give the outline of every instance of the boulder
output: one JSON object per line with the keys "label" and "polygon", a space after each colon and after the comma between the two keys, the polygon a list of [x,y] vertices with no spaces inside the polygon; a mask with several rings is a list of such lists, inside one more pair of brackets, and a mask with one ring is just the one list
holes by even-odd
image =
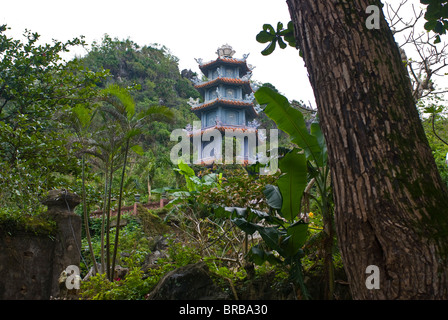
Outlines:
{"label": "boulder", "polygon": [[210,276],[209,270],[206,264],[202,262],[199,263],[191,264],[176,269],[165,275],[151,293],[147,297],[148,300],[221,300],[228,299],[228,296],[218,287],[214,283]]}

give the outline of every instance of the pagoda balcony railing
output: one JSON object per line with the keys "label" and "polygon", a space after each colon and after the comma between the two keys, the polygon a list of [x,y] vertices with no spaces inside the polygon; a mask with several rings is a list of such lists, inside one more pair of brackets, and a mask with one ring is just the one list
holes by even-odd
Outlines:
{"label": "pagoda balcony railing", "polygon": [[204,126],[202,129],[202,131],[206,130],[215,129],[239,129],[245,131],[249,130],[250,131],[256,131],[257,128],[252,126],[244,125],[224,124],[219,121],[217,122],[219,123],[212,125],[208,126]]}
{"label": "pagoda balcony railing", "polygon": [[[235,158],[230,162],[232,163],[248,165],[256,163],[259,160],[257,156],[249,155],[236,155],[231,158]],[[199,159],[196,160],[195,163],[209,165],[215,163],[223,163],[224,161],[228,161],[230,160],[225,160],[225,155],[221,155],[219,156],[204,156]]]}
{"label": "pagoda balcony railing", "polygon": [[247,82],[251,79],[252,73],[250,72],[248,73],[242,77],[238,77],[222,76],[223,75],[217,76],[218,77],[212,79],[208,79],[204,81],[196,77],[192,79],[194,85],[198,87],[202,86],[210,82],[218,80],[221,80],[233,82]]}
{"label": "pagoda balcony railing", "polygon": [[212,105],[217,102],[223,102],[225,103],[226,101],[236,105],[238,104],[238,103],[250,105],[248,104],[253,104],[254,100],[254,98],[253,94],[249,95],[246,95],[243,99],[226,97],[219,96],[211,100],[207,100],[201,103],[199,103],[199,99],[195,100],[191,99],[188,103],[193,109],[198,109],[203,108],[208,105]]}
{"label": "pagoda balcony railing", "polygon": [[244,132],[257,132],[257,128],[256,126],[246,125],[240,125],[222,124],[219,120],[218,123],[209,126],[205,126],[201,128],[190,128],[184,129],[186,132],[188,136],[201,135],[207,131],[216,129],[219,130],[240,130]]}

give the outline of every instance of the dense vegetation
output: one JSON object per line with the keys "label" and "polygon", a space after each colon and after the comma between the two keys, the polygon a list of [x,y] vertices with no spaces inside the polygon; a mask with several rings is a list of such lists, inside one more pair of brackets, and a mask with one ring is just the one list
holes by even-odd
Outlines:
{"label": "dense vegetation", "polygon": [[[3,187],[0,192],[0,225],[11,234],[19,228],[50,233],[52,224],[41,216],[46,209],[38,202],[49,189],[64,188],[82,195],[83,203],[75,211],[84,219],[81,272],[84,277],[93,266],[102,271],[82,283],[81,297],[85,299],[144,299],[163,275],[177,267],[204,260],[216,277],[216,282],[236,298],[243,296],[250,280],[269,277],[280,290],[293,287],[293,298],[347,298],[344,272],[335,238],[333,192],[327,162],[326,144],[314,113],[301,113],[298,102],[291,103],[270,84],[265,84],[256,94],[257,101],[266,108],[260,116],[261,128],[281,128],[279,172],[270,176],[257,175],[257,166],[215,166],[211,168],[170,163],[169,152],[174,143],[170,139],[170,132],[196,120],[187,102],[190,97],[201,98],[190,82],[194,74],[189,70],[179,71],[178,61],[165,46],[151,45],[140,46],[129,39],[121,40],[105,36],[100,43],[93,43],[88,55],[64,62],[60,55],[72,46],[85,45],[80,38],[64,43],[38,45],[39,35],[27,32],[25,43],[7,37],[7,26],[0,26],[0,182]],[[441,175],[448,186],[448,172],[446,161],[448,133],[443,107],[422,107],[421,118]],[[171,203],[162,210],[149,210],[139,206],[137,215],[96,218],[89,217],[90,213],[97,210],[105,212],[134,203],[136,193],[141,203],[157,200],[162,196],[170,198]],[[148,258],[162,238],[168,245],[163,256],[150,265]],[[124,278],[115,277],[112,271],[117,264],[130,270]],[[284,32],[280,24],[277,31],[290,44],[290,24]],[[272,37],[266,36],[263,42],[274,41],[275,29],[266,27],[264,32],[272,31]],[[127,223],[122,229],[110,225],[121,218]],[[289,294],[280,294],[276,296],[284,298]]]}

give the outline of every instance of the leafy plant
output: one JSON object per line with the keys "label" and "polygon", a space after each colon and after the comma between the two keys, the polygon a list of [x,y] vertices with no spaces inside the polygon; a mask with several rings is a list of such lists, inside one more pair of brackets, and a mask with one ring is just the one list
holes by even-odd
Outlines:
{"label": "leafy plant", "polygon": [[7,25],[0,25],[0,184],[7,187],[0,192],[1,203],[21,212],[39,210],[39,197],[57,185],[56,174],[80,174],[76,158],[68,147],[70,138],[59,116],[77,105],[90,103],[97,95],[96,83],[105,78],[107,71],[93,72],[82,66],[77,59],[67,62],[60,56],[74,47],[84,45],[84,41],[78,38],[65,42],[55,41],[51,44],[39,44],[39,34],[28,31],[24,33],[25,41],[15,40],[7,36]]}
{"label": "leafy plant", "polygon": [[145,295],[151,290],[160,278],[160,276],[143,279],[143,273],[139,267],[132,265],[130,268],[129,272],[124,279],[116,279],[112,281],[108,279],[105,273],[100,273],[90,277],[88,281],[81,282],[81,296],[83,299],[98,300],[141,300],[145,299]]}
{"label": "leafy plant", "polygon": [[[334,284],[334,268],[332,256],[334,243],[333,202],[330,180],[330,171],[327,165],[327,149],[326,144],[318,123],[314,121],[310,126],[310,130],[308,132],[302,113],[291,107],[288,101],[285,97],[269,88],[262,87],[255,94],[257,101],[260,105],[267,105],[264,109],[265,114],[275,121],[278,127],[289,135],[292,142],[302,149],[306,159],[295,159],[290,165],[292,170],[302,171],[308,176],[309,180],[304,190],[304,196],[301,209],[309,210],[309,199],[313,199],[319,210],[319,212],[322,216],[324,225],[324,249],[325,263],[328,282],[327,298],[332,299]],[[314,184],[317,190],[316,194],[311,194],[311,189]],[[283,185],[282,196],[284,193],[285,188]],[[301,195],[295,197],[302,197],[302,193]],[[303,187],[303,179],[301,185]]]}
{"label": "leafy plant", "polygon": [[[331,189],[328,182],[329,176],[329,170],[327,166],[327,151],[324,139],[317,122],[312,123],[308,132],[302,113],[291,107],[287,99],[283,96],[269,88],[263,86],[255,94],[258,103],[265,106],[264,111],[266,115],[275,121],[278,127],[289,135],[291,139],[300,149],[295,148],[286,153],[279,161],[279,166],[281,173],[276,185],[267,185],[264,191],[266,201],[270,207],[269,213],[250,208],[227,208],[233,215],[233,220],[236,225],[249,235],[259,232],[265,244],[252,247],[250,252],[252,260],[259,264],[268,261],[272,263],[281,262],[290,265],[290,276],[299,285],[306,298],[307,292],[303,282],[302,266],[300,261],[307,238],[308,223],[306,213],[301,213],[305,209],[309,209],[309,197],[315,201],[325,221],[324,231],[327,237],[325,251],[329,289],[328,297],[331,298],[334,279],[332,259],[332,253],[334,233],[332,219],[332,198]],[[317,187],[319,196],[312,195],[310,190],[314,183]],[[269,250],[273,250],[281,256],[282,260]]]}
{"label": "leafy plant", "polygon": [[284,29],[283,23],[279,22],[277,24],[277,28],[275,29],[269,24],[263,24],[263,30],[258,33],[256,37],[256,40],[261,43],[269,43],[268,45],[261,53],[266,56],[271,54],[275,50],[277,43],[281,49],[286,49],[287,45],[285,41],[291,46],[295,48],[296,44],[294,33],[294,26],[291,20],[287,25],[287,29]]}
{"label": "leafy plant", "polygon": [[160,188],[152,190],[155,193],[161,193],[168,192],[175,197],[167,206],[167,208],[172,208],[173,205],[187,201],[196,201],[196,196],[213,188],[220,188],[222,181],[222,174],[218,174],[212,173],[207,174],[202,177],[197,176],[194,171],[189,165],[184,163],[181,160],[178,164],[178,168],[173,169],[185,178],[186,186],[186,190],[167,188]]}
{"label": "leafy plant", "polygon": [[[261,264],[267,261],[271,263],[282,263],[290,266],[290,276],[292,281],[300,286],[303,296],[308,298],[308,294],[303,280],[302,267],[300,260],[303,253],[302,247],[307,239],[307,233],[308,223],[304,220],[304,216],[297,217],[300,211],[300,199],[306,184],[306,175],[296,175],[297,171],[302,172],[306,172],[306,164],[304,154],[298,154],[296,148],[279,161],[279,166],[282,173],[278,181],[278,186],[270,185],[266,186],[264,193],[266,196],[266,200],[272,210],[268,213],[250,208],[227,208],[232,214],[234,223],[248,235],[252,235],[258,232],[264,241],[264,243],[268,250],[259,245],[255,246],[250,249],[251,260],[258,264]],[[274,250],[284,259],[280,259],[270,251]],[[304,165],[301,169],[296,166]]]}
{"label": "leafy plant", "polygon": [[[123,160],[118,201],[117,224],[120,225],[121,213],[121,209],[123,201],[123,188],[125,179],[125,175],[129,151],[132,150],[138,153],[142,153],[142,148],[138,145],[131,146],[132,139],[141,134],[142,122],[150,118],[159,117],[164,117],[169,120],[173,118],[173,114],[171,110],[164,106],[150,106],[137,114],[134,100],[127,89],[114,84],[104,89],[105,100],[111,105],[99,108],[103,111],[111,115],[114,120],[118,123],[123,133],[123,144],[122,148]],[[118,248],[119,232],[119,228],[116,228],[115,241],[112,259],[111,269],[114,270]],[[107,248],[109,248],[109,242],[107,241]],[[107,269],[110,278],[109,270]]]}
{"label": "leafy plant", "polygon": [[444,1],[436,0],[420,0],[421,4],[427,5],[426,12],[424,16],[427,21],[423,27],[428,31],[433,31],[438,34],[436,38],[434,43],[441,43],[440,35],[445,35],[448,28],[448,10]]}

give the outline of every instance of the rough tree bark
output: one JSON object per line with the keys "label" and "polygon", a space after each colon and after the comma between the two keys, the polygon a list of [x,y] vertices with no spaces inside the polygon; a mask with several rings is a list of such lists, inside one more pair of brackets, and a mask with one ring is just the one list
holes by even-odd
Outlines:
{"label": "rough tree bark", "polygon": [[[381,11],[380,29],[369,30],[366,26],[366,8],[373,3],[381,7],[380,1],[362,0],[287,0],[298,44],[302,52],[316,99],[322,129],[328,145],[329,163],[331,167],[335,200],[335,219],[338,241],[354,299],[448,299],[448,275],[448,193],[442,182],[430,149],[413,99],[410,82],[392,34]],[[380,288],[368,290],[366,286],[366,267],[373,264],[379,267]]]}

